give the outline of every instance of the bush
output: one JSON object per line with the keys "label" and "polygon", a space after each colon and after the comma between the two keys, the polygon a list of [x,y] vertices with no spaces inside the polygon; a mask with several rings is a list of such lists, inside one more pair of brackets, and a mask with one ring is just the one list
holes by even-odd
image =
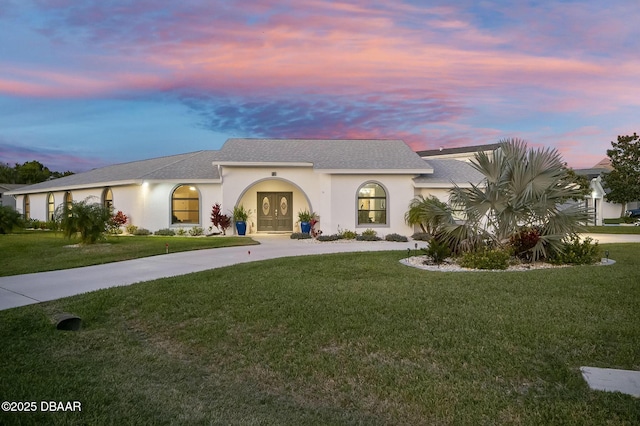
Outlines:
{"label": "bush", "polygon": [[584,241],[580,241],[580,237],[574,236],[569,241],[564,243],[562,251],[553,254],[549,260],[551,263],[558,264],[570,264],[575,265],[594,264],[601,260],[601,252],[597,242],[593,243],[593,239],[587,237]]}
{"label": "bush", "polygon": [[228,215],[222,214],[221,206],[220,203],[216,203],[212,206],[212,210],[210,218],[213,226],[222,231],[222,235],[226,235],[226,231],[231,225],[231,219]]}
{"label": "bush", "polygon": [[376,235],[366,235],[362,234],[364,235],[357,235],[356,238],[357,241],[379,241],[383,239],[381,238]]}
{"label": "bush", "polygon": [[330,235],[321,235],[317,237],[317,241],[336,241],[340,239],[340,238],[338,235],[334,234]]}
{"label": "bush", "polygon": [[177,229],[176,234],[176,235],[181,236],[185,236],[187,233],[187,231],[183,228],[181,227]]}
{"label": "bush", "polygon": [[396,233],[392,233],[385,236],[385,240],[387,241],[396,242],[408,242],[408,238],[406,236],[400,235]]}
{"label": "bush", "polygon": [[175,235],[175,231],[171,229],[167,228],[163,229],[161,229],[155,232],[154,235],[165,236],[173,236]]}
{"label": "bush", "polygon": [[432,237],[431,234],[424,232],[416,232],[410,237],[414,240],[423,241],[430,241]]}
{"label": "bush", "polygon": [[200,236],[204,235],[204,231],[203,228],[197,226],[193,226],[188,232],[190,236]]}
{"label": "bush", "polygon": [[376,231],[373,229],[369,228],[362,232],[363,237],[364,236],[377,236],[377,231]]}
{"label": "bush", "polygon": [[445,243],[437,240],[436,238],[432,238],[429,243],[428,248],[422,248],[426,255],[430,257],[435,264],[440,265],[451,253],[449,246]]}
{"label": "bush", "polygon": [[4,234],[12,231],[14,227],[22,224],[22,220],[21,216],[17,211],[12,208],[8,206],[0,206],[0,234]]}
{"label": "bush", "polygon": [[138,229],[138,227],[134,225],[130,224],[126,226],[126,232],[131,235],[135,235],[135,233]]}
{"label": "bush", "polygon": [[624,218],[607,218],[603,219],[603,224],[610,224],[608,225],[620,224],[624,222]]}
{"label": "bush", "polygon": [[625,216],[621,218],[624,223],[627,224],[631,224],[635,223],[638,219],[639,218],[634,218],[629,216]]}
{"label": "bush", "polygon": [[338,235],[337,233],[338,239],[345,239],[349,240],[354,239],[357,237],[357,233],[353,231],[347,230],[339,230]]}
{"label": "bush", "polygon": [[465,253],[459,261],[459,265],[466,268],[489,270],[503,270],[508,268],[510,256],[509,252],[499,249],[492,249],[484,248],[479,250]]}
{"label": "bush", "polygon": [[369,228],[364,231],[363,231],[361,235],[356,235],[356,240],[361,241],[379,241],[382,239],[381,238],[377,236],[377,231]]}
{"label": "bush", "polygon": [[311,239],[312,237],[310,234],[298,232],[295,232],[291,234],[290,238],[299,240],[302,239]]}
{"label": "bush", "polygon": [[533,258],[533,252],[532,250],[540,240],[540,233],[538,229],[529,227],[524,227],[510,237],[509,244],[513,251],[515,257],[526,262],[531,262]]}
{"label": "bush", "polygon": [[65,236],[69,239],[79,233],[82,243],[91,244],[96,242],[104,237],[104,234],[107,230],[109,221],[111,218],[111,210],[99,202],[90,202],[91,197],[81,201],[72,201],[69,206],[67,203],[60,204],[55,212],[56,221],[64,232]]}
{"label": "bush", "polygon": [[149,229],[141,228],[139,228],[135,227],[137,228],[133,233],[133,235],[140,236],[146,236],[151,235],[151,231],[147,230]]}

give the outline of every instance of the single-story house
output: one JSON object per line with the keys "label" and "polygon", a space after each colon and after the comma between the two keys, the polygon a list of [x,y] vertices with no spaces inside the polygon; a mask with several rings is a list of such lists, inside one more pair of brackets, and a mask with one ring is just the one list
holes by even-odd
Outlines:
{"label": "single-story house", "polygon": [[[591,223],[598,226],[603,225],[603,219],[610,219],[619,218],[622,212],[622,205],[617,203],[613,203],[606,200],[606,194],[610,191],[607,187],[603,185],[602,176],[614,169],[611,165],[610,159],[606,157],[591,168],[575,170],[576,174],[584,176],[588,179],[590,183],[591,193],[585,199],[585,204],[591,213]],[[637,208],[640,207],[640,202],[636,201],[627,204],[627,209]]]}
{"label": "single-story house", "polygon": [[12,191],[14,191],[21,187],[26,186],[22,184],[14,184],[0,183],[0,206],[7,206],[16,209],[16,199],[9,194]]}
{"label": "single-story house", "polygon": [[224,212],[230,215],[235,206],[242,205],[251,212],[248,222],[248,233],[298,232],[297,213],[303,210],[315,211],[320,217],[319,227],[326,234],[336,233],[340,228],[360,232],[368,228],[375,229],[381,237],[392,232],[410,236],[415,230],[404,222],[404,216],[410,201],[417,195],[434,195],[445,202],[448,198],[448,191],[453,185],[468,186],[469,182],[480,183],[483,176],[466,162],[455,159],[442,159],[419,155],[401,140],[239,139],[228,139],[219,150],[208,150],[113,165],[20,188],[10,193],[15,196],[18,210],[26,217],[45,221],[51,219],[57,206],[66,202],[94,197],[102,203],[126,214],[131,224],[154,231],[159,229],[197,226],[207,229],[211,226],[210,215],[213,203],[220,203]]}

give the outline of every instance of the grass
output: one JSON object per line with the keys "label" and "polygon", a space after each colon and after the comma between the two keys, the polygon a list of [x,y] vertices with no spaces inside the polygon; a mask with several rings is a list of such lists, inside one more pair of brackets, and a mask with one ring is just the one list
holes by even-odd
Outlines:
{"label": "grass", "polygon": [[640,234],[640,226],[590,226],[586,228],[586,232],[589,233],[614,234]]}
{"label": "grass", "polygon": [[0,276],[4,276],[72,268],[106,263],[164,254],[168,242],[170,252],[174,252],[244,245],[257,244],[254,240],[244,237],[214,237],[204,238],[182,237],[136,236],[109,236],[104,243],[74,247],[68,247],[78,241],[66,239],[61,233],[42,231],[28,231],[24,233],[0,235],[0,253],[2,253],[2,268],[0,268]]}
{"label": "grass", "polygon": [[[358,253],[281,259],[246,264],[96,292],[0,312],[0,338],[3,343],[0,392],[4,401],[82,401],[82,413],[0,413],[0,423],[49,424],[402,424],[637,424],[640,417],[640,401],[628,395],[591,391],[580,376],[580,365],[640,370],[640,322],[637,315],[640,300],[640,244],[603,245],[617,256],[615,266],[590,266],[522,272],[443,273],[422,271],[398,264],[404,252]],[[83,329],[78,332],[55,331],[50,319],[57,312],[71,312],[83,318]]]}

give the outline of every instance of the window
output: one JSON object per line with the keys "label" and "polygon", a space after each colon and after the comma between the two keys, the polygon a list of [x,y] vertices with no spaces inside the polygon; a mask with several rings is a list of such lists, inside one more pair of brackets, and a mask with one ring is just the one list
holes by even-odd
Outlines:
{"label": "window", "polygon": [[113,210],[113,196],[111,188],[107,188],[103,191],[102,198],[102,202],[103,206],[111,211]]}
{"label": "window", "polygon": [[172,217],[171,224],[182,223],[196,224],[200,223],[199,216],[200,207],[199,202],[199,193],[196,187],[187,185],[181,185],[174,190],[172,196],[172,204],[171,211]]}
{"label": "window", "polygon": [[25,220],[30,220],[30,200],[29,195],[25,195],[23,201],[23,216]]}
{"label": "window", "polygon": [[68,211],[69,210],[72,208],[72,204],[73,200],[72,195],[70,191],[66,191],[64,199],[65,199],[65,207]]}
{"label": "window", "polygon": [[382,225],[387,223],[387,209],[386,211],[387,202],[386,191],[380,184],[374,183],[366,183],[358,189],[358,225]]}
{"label": "window", "polygon": [[48,195],[47,202],[47,219],[48,221],[52,221],[54,220],[55,208],[55,202],[53,193],[49,193]]}

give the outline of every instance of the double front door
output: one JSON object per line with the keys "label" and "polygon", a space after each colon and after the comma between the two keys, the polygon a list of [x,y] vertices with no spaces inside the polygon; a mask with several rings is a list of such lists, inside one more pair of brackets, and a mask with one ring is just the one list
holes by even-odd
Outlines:
{"label": "double front door", "polygon": [[293,232],[292,192],[257,192],[257,231],[270,232]]}

